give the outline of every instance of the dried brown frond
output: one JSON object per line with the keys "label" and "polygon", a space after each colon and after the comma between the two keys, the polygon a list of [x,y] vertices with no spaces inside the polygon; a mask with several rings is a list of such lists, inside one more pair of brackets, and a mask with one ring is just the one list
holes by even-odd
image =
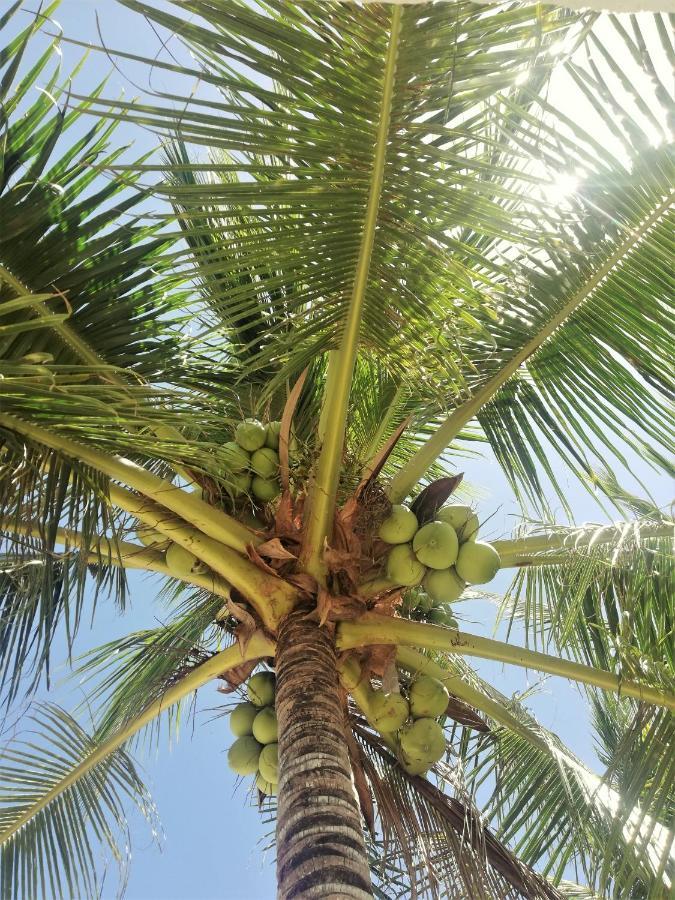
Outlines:
{"label": "dried brown frond", "polygon": [[[410,897],[485,898],[491,900],[560,900],[561,896],[553,886],[523,863],[484,826],[468,795],[449,796],[426,779],[405,773],[392,753],[359,715],[352,715],[352,723],[357,740],[362,746],[363,767],[375,797],[378,829],[382,835],[383,848],[382,857],[389,866],[404,866],[411,886]],[[433,768],[451,783],[456,792],[460,789],[448,766],[440,763]],[[389,876],[384,870],[383,881]]]}

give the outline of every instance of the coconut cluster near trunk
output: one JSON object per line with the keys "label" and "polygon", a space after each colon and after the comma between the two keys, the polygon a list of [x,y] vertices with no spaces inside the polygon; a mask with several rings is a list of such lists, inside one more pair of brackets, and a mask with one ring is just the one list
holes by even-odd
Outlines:
{"label": "coconut cluster near trunk", "polygon": [[230,479],[231,492],[234,498],[249,494],[255,500],[265,504],[275,499],[280,494],[278,445],[281,422],[271,422],[266,425],[255,419],[247,419],[237,425],[235,430],[234,441],[227,445],[228,451],[237,459],[237,467],[232,473],[234,477]]}
{"label": "coconut cluster near trunk", "polygon": [[228,751],[228,764],[235,773],[243,777],[255,775],[255,785],[261,793],[268,796],[276,796],[278,780],[278,725],[274,706],[276,694],[276,678],[273,672],[261,671],[251,676],[246,685],[246,693],[248,700],[239,704],[232,709],[229,716],[230,728],[236,739]]}
{"label": "coconut cluster near trunk", "polygon": [[448,706],[449,694],[445,686],[438,679],[427,676],[419,676],[407,684],[399,685],[398,691],[387,692],[366,686],[368,721],[385,739],[387,743],[396,753],[401,765],[409,774],[422,775],[444,756],[446,746],[442,722]]}

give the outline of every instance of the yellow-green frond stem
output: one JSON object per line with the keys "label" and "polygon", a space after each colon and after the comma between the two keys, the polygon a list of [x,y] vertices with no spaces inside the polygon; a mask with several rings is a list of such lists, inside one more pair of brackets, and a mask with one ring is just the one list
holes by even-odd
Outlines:
{"label": "yellow-green frond stem", "polygon": [[110,484],[110,497],[113,504],[132,514],[145,525],[160,532],[192,553],[243,595],[255,609],[266,628],[274,630],[281,619],[291,611],[297,599],[297,592],[290,584],[275,576],[269,575],[248,559],[216,540],[172,517],[160,506],[135,495],[117,485]]}
{"label": "yellow-green frond stem", "polygon": [[609,258],[568,301],[501,369],[460,406],[452,412],[446,420],[399,471],[390,485],[389,497],[393,503],[399,503],[406,498],[431,466],[457,437],[460,432],[496,394],[516,372],[546,341],[593,293],[620,261],[633,249],[672,206],[675,193],[671,193],[638,228],[632,231]]}
{"label": "yellow-green frond stem", "polygon": [[[112,539],[100,535],[97,547],[98,553],[91,549],[87,556],[87,562],[91,564],[103,564],[119,566],[125,568],[156,572],[169,577],[176,577],[166,565],[163,553],[135,543]],[[192,573],[189,578],[179,579],[186,583],[202,588],[225,599],[230,599],[230,587],[224,579],[214,574],[200,574]],[[56,531],[56,541],[66,548],[70,547],[87,548],[87,543],[83,535],[76,530],[59,527]],[[40,523],[17,523],[7,519],[0,519],[0,527],[7,532],[31,536],[40,534]]]}
{"label": "yellow-green frond stem", "polygon": [[372,614],[367,614],[357,621],[338,623],[336,645],[340,651],[369,645],[386,644],[414,647],[493,660],[539,671],[587,684],[607,691],[629,696],[654,705],[675,709],[675,695],[663,693],[649,686],[633,681],[621,679],[609,672],[534,651],[462,632],[456,629]]}
{"label": "yellow-green frond stem", "polygon": [[161,699],[153,703],[116,734],[98,747],[60,782],[41,798],[39,802],[22,814],[10,827],[0,834],[0,845],[4,844],[16,834],[28,822],[58,796],[150,722],[173,705],[214,678],[246,661],[274,655],[275,647],[273,642],[260,633],[255,633],[248,642],[244,650],[237,643],[207,660],[167,690]]}
{"label": "yellow-green frond stem", "polygon": [[557,565],[563,563],[570,553],[588,551],[595,547],[612,547],[619,549],[628,542],[641,541],[653,538],[675,538],[675,523],[637,523],[627,522],[600,528],[596,526],[552,533],[547,535],[537,535],[511,540],[498,540],[491,543],[499,553],[502,568],[538,565]]}
{"label": "yellow-green frond stem", "polygon": [[397,56],[401,29],[401,8],[396,6],[392,11],[391,28],[384,72],[379,121],[365,218],[349,307],[339,348],[331,353],[321,416],[319,456],[309,495],[305,537],[301,557],[306,570],[321,582],[326,578],[323,557],[324,547],[331,534],[343,449],[349,400],[356,358],[381,195],[393,98]]}
{"label": "yellow-green frond stem", "polygon": [[220,510],[214,508],[198,497],[155,475],[128,459],[111,455],[71,440],[59,434],[12,416],[0,414],[0,425],[86,464],[112,479],[120,481],[175,513],[204,533],[241,553],[245,553],[247,545],[259,543],[260,539],[247,528]]}

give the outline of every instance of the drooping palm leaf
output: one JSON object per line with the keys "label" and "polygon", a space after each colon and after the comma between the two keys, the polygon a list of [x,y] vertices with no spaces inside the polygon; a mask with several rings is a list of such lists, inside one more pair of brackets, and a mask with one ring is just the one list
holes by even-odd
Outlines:
{"label": "drooping palm leaf", "polygon": [[356,733],[364,750],[363,765],[376,801],[379,827],[382,831],[382,858],[373,868],[384,887],[389,883],[391,868],[405,871],[409,880],[408,890],[420,897],[460,896],[503,898],[521,897],[552,900],[560,896],[554,888],[521,863],[484,827],[468,796],[462,792],[455,766],[439,763],[434,768],[438,779],[446,779],[442,790],[432,784],[429,779],[406,774],[379,737],[357,722]]}
{"label": "drooping palm leaf", "polygon": [[[611,770],[619,763],[618,753],[603,780],[592,772],[555,735],[540,726],[524,706],[515,699],[509,699],[484,681],[461,659],[436,658],[436,665],[461,677],[448,680],[448,688],[483,711],[500,727],[493,727],[487,740],[482,735],[462,747],[465,763],[463,772],[468,788],[491,792],[488,800],[481,805],[489,820],[494,822],[498,838],[513,847],[518,857],[558,882],[572,864],[583,874],[583,881],[620,898],[634,884],[648,885],[657,892],[671,887],[675,871],[675,853],[671,803],[668,796],[672,786],[672,759],[662,733],[653,753],[622,758],[626,783],[631,783],[631,792],[624,796]],[[399,654],[406,669],[425,660],[406,651]],[[664,728],[673,715],[664,711],[654,718]],[[614,870],[621,864],[620,876]]]}
{"label": "drooping palm leaf", "polygon": [[[180,3],[180,9],[204,18],[190,20],[132,1],[128,5],[184,38],[210,81],[221,89],[222,100],[200,101],[179,113],[167,107],[170,96],[159,95],[146,105],[107,104],[111,113],[179,135],[187,143],[223,149],[218,164],[207,165],[214,177],[198,179],[200,166],[181,176],[175,156],[168,194],[179,207],[201,264],[217,262],[210,270],[211,302],[225,314],[230,327],[250,319],[267,322],[269,346],[258,353],[261,363],[281,362],[284,372],[297,371],[322,349],[335,344],[334,327],[344,321],[359,253],[360,232],[352,226],[363,219],[370,184],[369,171],[380,117],[381,82],[387,45],[389,14],[385,7],[364,9],[326,4],[299,7],[270,3],[256,10],[244,4]],[[532,62],[555,33],[570,27],[577,19],[530,9],[486,13],[468,5],[459,12],[442,6],[403,12],[376,242],[371,262],[363,330],[363,345],[382,355],[390,369],[404,376],[406,361],[414,359],[453,380],[458,374],[449,334],[447,351],[434,351],[422,337],[431,330],[476,328],[470,308],[494,303],[490,289],[493,263],[448,234],[460,224],[480,233],[522,239],[520,224],[484,191],[480,175],[490,164],[489,112],[479,104],[512,84],[512,66]],[[204,234],[198,250],[199,232],[218,215],[217,241]],[[490,49],[504,47],[497,66],[485,64]],[[535,20],[542,42],[528,41],[528,26]],[[462,17],[469,34],[457,33],[457,15]],[[501,183],[496,193],[508,195],[516,190]],[[307,91],[306,71],[318,81]],[[281,331],[274,325],[276,313],[284,323]],[[473,130],[461,122],[469,114]],[[447,132],[447,147],[439,138]]]}
{"label": "drooping palm leaf", "polygon": [[2,896],[7,898],[48,897],[98,897],[101,887],[96,847],[100,843],[120,868],[121,876],[130,850],[126,806],[130,800],[153,825],[156,813],[131,758],[121,748],[108,756],[53,799],[48,792],[93,752],[95,745],[73,718],[54,705],[38,706],[23,725],[22,736],[6,734],[0,762],[0,835],[4,835],[20,823],[25,812],[32,809],[37,801],[44,800],[43,808],[17,829],[0,849],[0,881]]}
{"label": "drooping palm leaf", "polygon": [[[97,740],[105,740],[135,717],[140,709],[154,699],[160,700],[167,688],[201,662],[231,643],[231,639],[222,628],[214,625],[214,620],[223,603],[222,598],[204,597],[201,592],[194,597],[188,597],[173,614],[169,623],[165,626],[132,634],[94,649],[89,652],[78,668],[78,675],[89,684],[88,699],[100,710],[96,731]],[[180,707],[166,711],[170,719],[169,727],[178,726]],[[152,723],[155,738],[159,736],[159,720]]]}
{"label": "drooping palm leaf", "polygon": [[[505,609],[510,608],[512,619],[518,618],[526,629],[526,633],[535,643],[541,641],[590,665],[613,669],[620,666],[626,677],[646,666],[675,674],[673,650],[674,609],[672,591],[674,564],[672,525],[652,508],[652,516],[611,526],[587,526],[573,529],[549,528],[533,541],[545,543],[550,535],[563,550],[534,553],[516,575],[505,600]],[[664,526],[662,535],[657,534],[661,522]]]}
{"label": "drooping palm leaf", "polygon": [[119,861],[120,855],[115,844],[115,828],[127,824],[119,798],[131,798],[147,817],[153,813],[133,764],[123,748],[135,734],[216,676],[274,651],[274,644],[260,634],[255,634],[244,649],[236,644],[206,659],[168,685],[159,698],[144,705],[124,727],[113,731],[106,740],[95,740],[87,735],[68,714],[53,706],[42,706],[34,716],[36,727],[29,741],[11,735],[0,760],[0,879],[3,897],[48,896],[99,896],[92,842],[95,838],[104,843]]}

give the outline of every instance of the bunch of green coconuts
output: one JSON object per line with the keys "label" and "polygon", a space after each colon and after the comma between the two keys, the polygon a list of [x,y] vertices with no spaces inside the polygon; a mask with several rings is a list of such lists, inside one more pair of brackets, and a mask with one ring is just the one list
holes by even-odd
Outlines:
{"label": "bunch of green coconuts", "polygon": [[[492,545],[477,540],[479,520],[469,506],[454,504],[437,510],[434,520],[420,526],[415,513],[404,505],[394,505],[390,514],[381,524],[378,535],[382,541],[393,546],[386,557],[386,576],[395,584],[406,587],[422,586],[429,600],[438,605],[424,609],[427,619],[438,624],[455,624],[447,606],[459,599],[467,584],[484,584],[493,579],[500,567],[500,556]],[[411,611],[416,600],[421,600],[420,595],[414,593],[408,604],[407,612]]]}
{"label": "bunch of green coconuts", "polygon": [[256,419],[247,419],[237,425],[235,432],[235,440],[223,444],[222,450],[229,477],[229,489],[234,497],[251,494],[259,501],[266,503],[275,499],[281,492],[279,477],[279,457],[278,453],[281,422],[274,421],[264,425]]}
{"label": "bunch of green coconuts", "polygon": [[[222,448],[228,472],[228,486],[233,498],[252,494],[259,502],[266,503],[275,499],[281,492],[279,477],[279,458],[278,451],[281,422],[273,421],[265,425],[254,419],[248,419],[238,424],[235,433],[235,441],[225,443]],[[190,552],[174,542],[167,543],[166,535],[140,524],[136,529],[137,538],[143,545],[153,549],[165,550],[165,562],[172,575],[180,579],[186,579],[195,574],[203,574],[208,568]]]}
{"label": "bunch of green coconuts", "polygon": [[439,721],[445,715],[449,700],[449,694],[444,684],[436,678],[421,675],[415,678],[407,688],[407,697],[401,692],[385,693],[381,690],[371,690],[368,699],[368,722],[395,745],[399,761],[406,772],[412,775],[424,775],[432,765],[440,760],[445,753],[446,743],[443,728]]}
{"label": "bunch of green coconuts", "polygon": [[248,702],[239,703],[230,713],[230,727],[236,739],[228,751],[228,763],[231,769],[240,776],[255,775],[255,784],[263,794],[273,796],[277,794],[278,774],[278,733],[275,709],[276,678],[273,673],[264,671],[253,675],[247,682],[247,690]]}

